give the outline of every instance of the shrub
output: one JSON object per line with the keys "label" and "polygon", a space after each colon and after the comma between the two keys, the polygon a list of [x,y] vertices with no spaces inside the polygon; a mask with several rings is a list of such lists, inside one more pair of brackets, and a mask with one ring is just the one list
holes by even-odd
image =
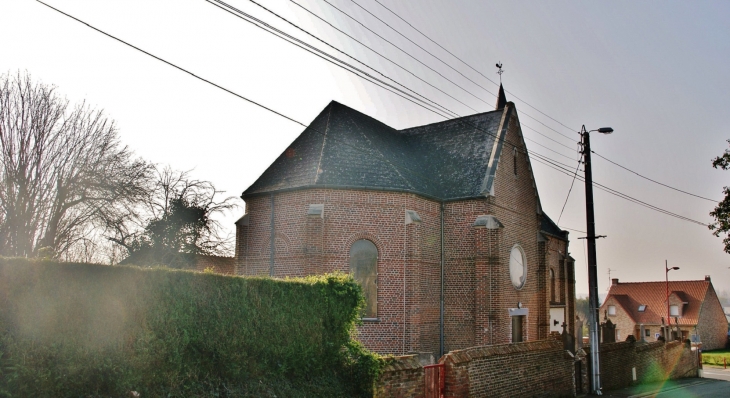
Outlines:
{"label": "shrub", "polygon": [[0,395],[51,397],[74,396],[121,396],[134,389],[144,396],[368,396],[383,362],[378,356],[364,349],[352,336],[363,299],[359,285],[346,275],[338,274],[284,280],[236,277],[159,268],[145,269],[128,266],[109,266],[0,258]]}

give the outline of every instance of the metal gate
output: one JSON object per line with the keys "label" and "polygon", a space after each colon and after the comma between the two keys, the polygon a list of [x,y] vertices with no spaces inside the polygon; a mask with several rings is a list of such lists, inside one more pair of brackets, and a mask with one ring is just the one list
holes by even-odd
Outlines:
{"label": "metal gate", "polygon": [[443,398],[444,394],[445,380],[444,374],[445,370],[444,364],[436,364],[424,366],[425,376],[425,398]]}

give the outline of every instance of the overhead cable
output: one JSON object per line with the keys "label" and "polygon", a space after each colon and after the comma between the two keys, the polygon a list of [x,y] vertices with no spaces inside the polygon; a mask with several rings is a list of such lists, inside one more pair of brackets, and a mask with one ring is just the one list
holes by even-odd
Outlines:
{"label": "overhead cable", "polygon": [[[101,30],[75,17],[45,3],[40,0],[35,0],[47,7],[85,25],[90,28],[132,48],[154,58],[187,74],[227,92],[235,96],[285,119],[302,126],[306,128],[310,128],[315,132],[324,136],[324,133],[284,114],[226,88],[201,77],[187,70],[127,42]],[[639,200],[600,184],[594,181],[593,185],[600,189],[612,194],[670,216],[701,225],[708,225],[697,221],[671,212]],[[543,157],[532,152],[535,160],[565,174],[570,175],[570,170],[565,169],[552,160]],[[369,154],[370,152],[365,149],[355,146],[341,140],[333,139],[356,150]],[[401,166],[420,175],[420,171]],[[397,166],[390,164],[394,168]],[[573,176],[578,175],[573,172]]]}

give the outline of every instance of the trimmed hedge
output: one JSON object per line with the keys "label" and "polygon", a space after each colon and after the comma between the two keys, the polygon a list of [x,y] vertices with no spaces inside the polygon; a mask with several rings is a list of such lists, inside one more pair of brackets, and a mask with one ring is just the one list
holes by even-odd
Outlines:
{"label": "trimmed hedge", "polygon": [[130,391],[139,391],[142,397],[239,396],[368,396],[383,361],[362,347],[352,336],[363,300],[360,288],[349,276],[338,274],[287,280],[236,277],[159,268],[145,269],[128,266],[109,266],[0,258],[0,396],[125,396]]}

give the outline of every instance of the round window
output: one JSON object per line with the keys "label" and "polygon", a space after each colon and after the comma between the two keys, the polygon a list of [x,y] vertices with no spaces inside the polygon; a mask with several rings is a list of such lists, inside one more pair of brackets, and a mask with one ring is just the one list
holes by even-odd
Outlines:
{"label": "round window", "polygon": [[520,246],[521,245],[515,244],[510,253],[509,266],[510,278],[513,285],[516,289],[520,289],[524,286],[527,272],[527,267],[524,252]]}

